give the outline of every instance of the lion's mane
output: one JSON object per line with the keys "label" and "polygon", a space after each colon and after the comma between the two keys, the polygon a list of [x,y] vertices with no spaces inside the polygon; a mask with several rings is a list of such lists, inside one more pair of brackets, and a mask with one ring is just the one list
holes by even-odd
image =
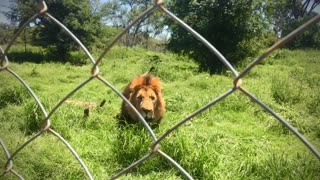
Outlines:
{"label": "lion's mane", "polygon": [[[123,94],[147,121],[153,123],[160,123],[164,115],[165,111],[165,102],[162,95],[161,87],[161,83],[159,78],[151,76],[150,74],[143,74],[145,75],[140,75],[134,78],[126,87],[123,92]],[[122,117],[129,123],[136,123],[140,121],[138,116],[130,106],[124,101],[122,102],[121,113]],[[144,113],[145,110],[150,114],[149,116]]]}

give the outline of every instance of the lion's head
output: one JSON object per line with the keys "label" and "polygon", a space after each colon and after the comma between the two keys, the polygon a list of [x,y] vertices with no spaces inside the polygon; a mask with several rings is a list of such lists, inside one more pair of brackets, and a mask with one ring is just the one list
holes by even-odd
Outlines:
{"label": "lion's head", "polygon": [[[161,87],[161,83],[159,79],[148,74],[144,74],[136,77],[127,85],[123,93],[123,94],[132,104],[138,111],[146,121],[154,123],[160,123],[165,111],[165,104],[164,100],[162,96]],[[130,106],[123,100],[122,106],[121,113],[128,123],[136,123],[140,121],[138,116]]]}

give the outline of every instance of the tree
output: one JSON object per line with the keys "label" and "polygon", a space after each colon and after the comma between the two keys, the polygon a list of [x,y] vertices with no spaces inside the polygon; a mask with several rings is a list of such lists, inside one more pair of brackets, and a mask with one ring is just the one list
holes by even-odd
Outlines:
{"label": "tree", "polygon": [[[255,53],[257,38],[261,35],[263,30],[267,29],[265,22],[263,20],[263,15],[259,10],[261,3],[260,1],[256,2],[249,0],[218,0],[214,1],[210,0],[187,0],[183,1],[173,1],[171,6],[169,7],[177,16],[183,20],[205,38],[223,54],[231,63],[235,63]],[[213,72],[221,69],[222,65],[215,55],[211,52],[201,43],[194,38],[182,28],[173,23],[170,27],[172,33],[172,37],[169,44],[169,48],[174,51],[187,53],[196,58],[201,64],[203,69],[207,69]]]}
{"label": "tree", "polygon": [[[110,0],[103,4],[101,9],[102,15],[105,22],[106,23],[118,28],[124,28],[128,26],[134,19],[149,7],[154,4],[154,0]],[[137,22],[138,23],[129,30],[123,42],[125,44],[129,46],[139,45],[143,44],[148,46],[148,38],[151,36],[155,36],[161,33],[162,28],[160,24],[161,24],[164,19],[161,16],[159,12],[155,12],[152,16],[146,16]]]}
{"label": "tree", "polygon": [[[100,16],[94,13],[93,14],[93,9],[89,0],[45,0],[48,7],[48,12],[61,22],[73,33],[87,46],[91,45],[95,42],[95,38],[100,35],[101,29]],[[78,48],[78,47],[72,38],[63,31],[58,25],[53,22],[47,17],[41,16],[34,21],[35,29],[33,35],[33,44],[42,46],[51,50],[57,54],[61,58],[65,59],[70,51]],[[32,16],[36,12],[36,8],[33,6],[34,2],[33,0],[28,0],[24,1],[16,1],[15,5],[8,14],[12,22],[19,22],[19,26]]]}
{"label": "tree", "polygon": [[8,24],[4,23],[0,23],[0,44],[7,44],[10,40],[10,39],[13,35],[13,27]]}
{"label": "tree", "polygon": [[[274,28],[275,33],[281,37],[283,37],[317,14],[313,11],[320,5],[320,0],[280,0],[278,1],[268,1],[268,5],[270,10],[267,14],[272,18],[270,18]],[[287,47],[294,48],[307,47],[320,48],[320,25],[315,25],[307,30],[302,34],[287,44]]]}
{"label": "tree", "polygon": [[320,4],[320,0],[290,0],[292,1],[287,1],[287,3],[289,2],[291,6],[292,15],[295,19],[299,19],[301,17],[308,16],[312,15],[314,9]]}

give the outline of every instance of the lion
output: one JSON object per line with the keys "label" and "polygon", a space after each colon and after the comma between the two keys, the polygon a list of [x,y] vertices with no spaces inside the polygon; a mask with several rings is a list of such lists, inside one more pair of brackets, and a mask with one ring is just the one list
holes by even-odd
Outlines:
{"label": "lion", "polygon": [[[123,94],[131,103],[148,123],[153,124],[159,124],[164,116],[165,110],[165,103],[164,99],[162,95],[160,78],[155,77],[150,75],[150,70],[149,72],[138,76],[133,79],[124,89]],[[138,115],[134,111],[124,100],[121,108],[121,115],[124,120],[128,123],[132,124],[140,122]]]}

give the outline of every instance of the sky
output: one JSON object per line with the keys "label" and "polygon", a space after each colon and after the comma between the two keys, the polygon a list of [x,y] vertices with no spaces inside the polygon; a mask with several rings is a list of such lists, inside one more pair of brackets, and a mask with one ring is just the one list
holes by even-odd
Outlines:
{"label": "sky", "polygon": [[0,22],[4,22],[7,23],[9,22],[5,16],[2,12],[6,12],[10,9],[8,8],[10,4],[9,1],[11,0],[0,0]]}

